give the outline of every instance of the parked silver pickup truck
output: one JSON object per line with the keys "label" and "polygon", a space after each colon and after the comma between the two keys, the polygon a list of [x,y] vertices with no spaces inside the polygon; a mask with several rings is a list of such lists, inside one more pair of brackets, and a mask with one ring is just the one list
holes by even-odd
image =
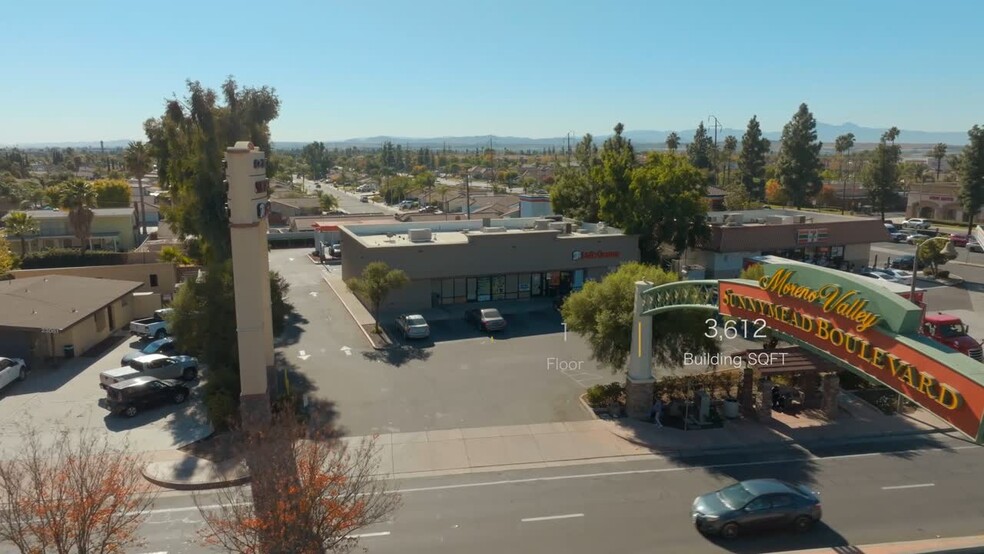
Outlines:
{"label": "parked silver pickup truck", "polygon": [[167,320],[168,315],[174,311],[170,308],[155,310],[153,317],[140,319],[131,322],[129,328],[131,334],[146,338],[159,339],[169,334],[170,330]]}
{"label": "parked silver pickup truck", "polygon": [[157,354],[152,354],[136,358],[130,361],[129,365],[121,368],[104,371],[100,373],[100,386],[104,389],[113,384],[140,376],[151,376],[160,379],[182,379],[188,381],[196,379],[198,375],[198,361],[195,357],[181,355],[173,356],[168,356]]}

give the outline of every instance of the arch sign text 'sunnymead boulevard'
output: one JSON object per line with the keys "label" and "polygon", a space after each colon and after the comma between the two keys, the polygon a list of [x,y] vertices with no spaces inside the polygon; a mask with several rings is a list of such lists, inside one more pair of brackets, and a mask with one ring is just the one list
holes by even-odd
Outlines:
{"label": "arch sign text 'sunnymead boulevard'", "polygon": [[764,264],[765,276],[758,282],[744,280],[720,281],[718,295],[719,309],[722,314],[744,319],[763,319],[769,327],[792,341],[864,374],[894,389],[943,419],[979,443],[984,442],[984,365],[958,352],[949,349],[919,334],[923,310],[905,299],[851,274],[819,267],[792,263],[788,264]]}

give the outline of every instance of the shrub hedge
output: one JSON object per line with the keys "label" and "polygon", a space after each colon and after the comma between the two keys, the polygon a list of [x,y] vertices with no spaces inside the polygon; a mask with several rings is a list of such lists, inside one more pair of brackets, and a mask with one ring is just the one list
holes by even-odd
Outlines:
{"label": "shrub hedge", "polygon": [[125,253],[95,250],[88,251],[84,254],[75,249],[48,249],[43,251],[29,253],[21,259],[20,269],[35,269],[65,267],[75,267],[105,265],[118,265],[127,263]]}

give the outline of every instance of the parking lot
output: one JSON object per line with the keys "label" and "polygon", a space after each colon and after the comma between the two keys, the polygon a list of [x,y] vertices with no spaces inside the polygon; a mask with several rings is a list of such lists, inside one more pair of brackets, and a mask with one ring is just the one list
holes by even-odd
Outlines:
{"label": "parking lot", "polygon": [[148,409],[131,418],[112,415],[98,403],[106,394],[99,386],[99,372],[119,367],[123,356],[142,345],[132,338],[120,336],[95,357],[79,357],[65,361],[55,369],[39,368],[33,369],[25,381],[14,383],[0,392],[0,457],[19,448],[23,441],[21,434],[29,426],[33,426],[40,435],[54,437],[61,427],[70,431],[86,429],[100,436],[107,433],[112,444],[128,443],[135,451],[165,450],[204,437],[211,432],[196,388],[197,382],[192,382],[192,397],[180,406],[169,405]]}

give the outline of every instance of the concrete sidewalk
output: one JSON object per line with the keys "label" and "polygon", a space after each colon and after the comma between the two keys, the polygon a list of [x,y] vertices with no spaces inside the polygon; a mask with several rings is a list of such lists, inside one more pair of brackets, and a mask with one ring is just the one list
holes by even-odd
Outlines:
{"label": "concrete sidewalk", "polygon": [[[532,469],[609,462],[630,461],[756,450],[774,450],[854,443],[894,437],[957,433],[923,409],[905,416],[887,416],[860,401],[852,402],[850,397],[842,405],[842,417],[834,421],[823,421],[806,417],[777,414],[772,421],[764,424],[748,420],[735,420],[718,429],[684,431],[671,428],[659,428],[647,422],[630,420],[595,420],[477,428],[440,430],[348,437],[341,439],[354,446],[368,440],[375,440],[379,475],[391,478],[407,478],[521,469]],[[173,488],[207,488],[243,482],[248,478],[235,463],[215,463],[174,452],[153,453],[144,474],[157,485]]]}
{"label": "concrete sidewalk", "polygon": [[984,535],[978,536],[947,538],[939,538],[905,542],[886,543],[865,545],[849,545],[825,548],[781,552],[772,554],[925,554],[977,554],[984,553]]}

